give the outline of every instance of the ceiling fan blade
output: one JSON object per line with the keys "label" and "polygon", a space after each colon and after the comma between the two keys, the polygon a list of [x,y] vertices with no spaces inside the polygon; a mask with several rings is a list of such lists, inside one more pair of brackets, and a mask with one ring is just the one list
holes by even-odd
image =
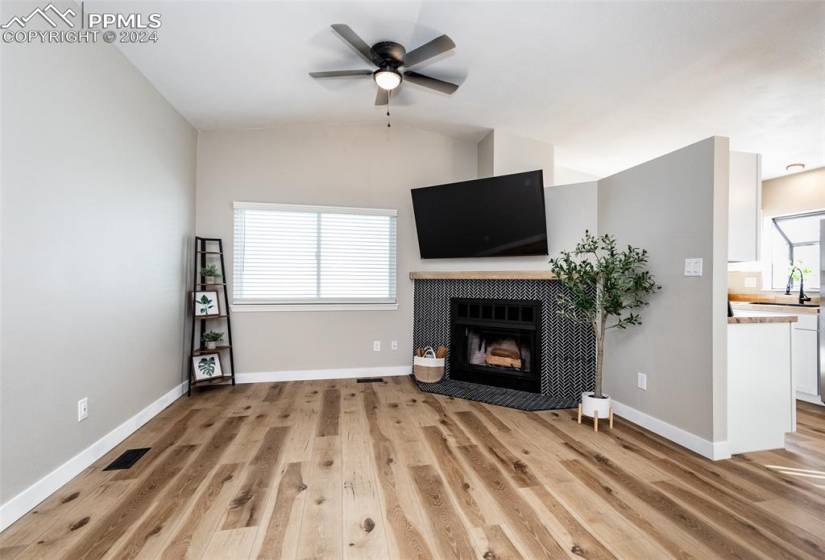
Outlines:
{"label": "ceiling fan blade", "polygon": [[456,84],[438,79],[411,71],[408,71],[404,73],[404,79],[409,82],[447,94],[452,94],[460,87]]}
{"label": "ceiling fan blade", "polygon": [[389,99],[389,92],[379,87],[378,87],[375,101],[375,105],[378,106],[384,105],[388,105]]}
{"label": "ceiling fan blade", "polygon": [[408,67],[418,64],[452,49],[456,46],[452,39],[445,34],[438,37],[406,54],[404,61],[404,65]]}
{"label": "ceiling fan blade", "polygon": [[366,70],[342,70],[332,71],[310,72],[309,75],[314,78],[348,77],[372,76],[373,71],[364,69]]}
{"label": "ceiling fan blade", "polygon": [[369,45],[367,45],[347,24],[332,24],[331,27],[343,40],[349,44],[362,59],[371,64],[375,64],[376,56]]}

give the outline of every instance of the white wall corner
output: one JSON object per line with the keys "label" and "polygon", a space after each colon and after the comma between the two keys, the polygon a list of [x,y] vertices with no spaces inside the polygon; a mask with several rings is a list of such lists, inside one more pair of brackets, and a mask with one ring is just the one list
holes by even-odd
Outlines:
{"label": "white wall corner", "polygon": [[712,358],[713,376],[713,440],[725,442],[728,438],[727,424],[728,406],[727,367],[728,335],[727,312],[728,290],[728,262],[730,155],[729,139],[725,137],[714,137],[713,198],[713,260],[711,269],[712,273],[712,318],[713,354]]}
{"label": "white wall corner", "polygon": [[600,178],[591,174],[567,167],[554,164],[553,185],[564,185],[596,181]]}
{"label": "white wall corner", "polygon": [[24,490],[0,506],[0,531],[2,531],[82,472],[183,395],[188,387],[185,382],[174,387],[156,400],[82,451]]}
{"label": "white wall corner", "polygon": [[555,169],[554,160],[554,146],[547,142],[523,137],[500,130],[494,129],[478,143],[478,174],[479,178],[504,175],[542,169],[545,186],[553,185]]}
{"label": "white wall corner", "polygon": [[494,132],[492,129],[486,136],[479,141],[477,148],[477,174],[478,178],[485,178],[494,176],[493,162],[494,152]]}

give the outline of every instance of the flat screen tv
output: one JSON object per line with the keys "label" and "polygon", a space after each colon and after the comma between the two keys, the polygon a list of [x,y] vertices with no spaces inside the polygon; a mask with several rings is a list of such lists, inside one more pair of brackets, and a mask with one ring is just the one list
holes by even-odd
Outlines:
{"label": "flat screen tv", "polygon": [[462,258],[548,254],[542,170],[533,171],[443,185],[412,189],[412,199],[421,258]]}

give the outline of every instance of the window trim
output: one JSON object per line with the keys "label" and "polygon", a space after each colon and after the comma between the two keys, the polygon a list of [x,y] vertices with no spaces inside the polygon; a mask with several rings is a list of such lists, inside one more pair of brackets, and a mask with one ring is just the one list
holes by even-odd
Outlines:
{"label": "window trim", "polygon": [[[797,247],[811,246],[820,244],[820,241],[808,241],[795,243],[790,240],[780,225],[781,222],[796,219],[810,217],[819,217],[825,220],[825,209],[817,210],[784,215],[774,216],[770,218],[772,224],[787,245],[789,266],[793,266],[795,261],[794,250]],[[773,291],[784,291],[784,288],[775,288],[773,282],[775,273],[771,270],[771,278],[770,289]],[[818,292],[822,292],[822,286],[815,288],[809,288],[805,291]],[[773,268],[773,263],[771,263],[771,269]]]}
{"label": "window trim", "polygon": [[342,303],[285,304],[257,303],[231,304],[230,308],[232,312],[295,312],[344,311],[393,311],[398,310],[400,304],[396,303]]}
{"label": "window trim", "polygon": [[294,204],[249,202],[235,201],[233,204],[233,209],[251,209],[275,211],[311,212],[345,214],[372,215],[376,215],[397,217],[398,213],[397,209],[389,209],[331,206]]}
{"label": "window trim", "polygon": [[[392,265],[395,269],[395,298],[309,298],[275,301],[268,299],[255,300],[255,298],[235,299],[233,288],[231,307],[232,312],[306,311],[398,310],[398,300],[397,209],[391,209],[276,203],[233,201],[233,223],[234,221],[234,211],[240,209],[274,211],[320,213],[383,216],[395,218],[396,238]],[[232,269],[235,270],[234,239],[234,223],[233,225],[233,258]],[[320,266],[317,273],[316,282],[320,283]]]}

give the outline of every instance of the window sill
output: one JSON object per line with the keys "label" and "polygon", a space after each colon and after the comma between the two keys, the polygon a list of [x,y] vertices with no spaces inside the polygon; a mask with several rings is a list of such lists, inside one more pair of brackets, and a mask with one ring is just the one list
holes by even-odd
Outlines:
{"label": "window sill", "polygon": [[326,303],[324,304],[232,304],[230,308],[232,312],[244,313],[253,312],[278,312],[329,311],[394,311],[398,309],[398,303],[372,303],[342,304]]}

